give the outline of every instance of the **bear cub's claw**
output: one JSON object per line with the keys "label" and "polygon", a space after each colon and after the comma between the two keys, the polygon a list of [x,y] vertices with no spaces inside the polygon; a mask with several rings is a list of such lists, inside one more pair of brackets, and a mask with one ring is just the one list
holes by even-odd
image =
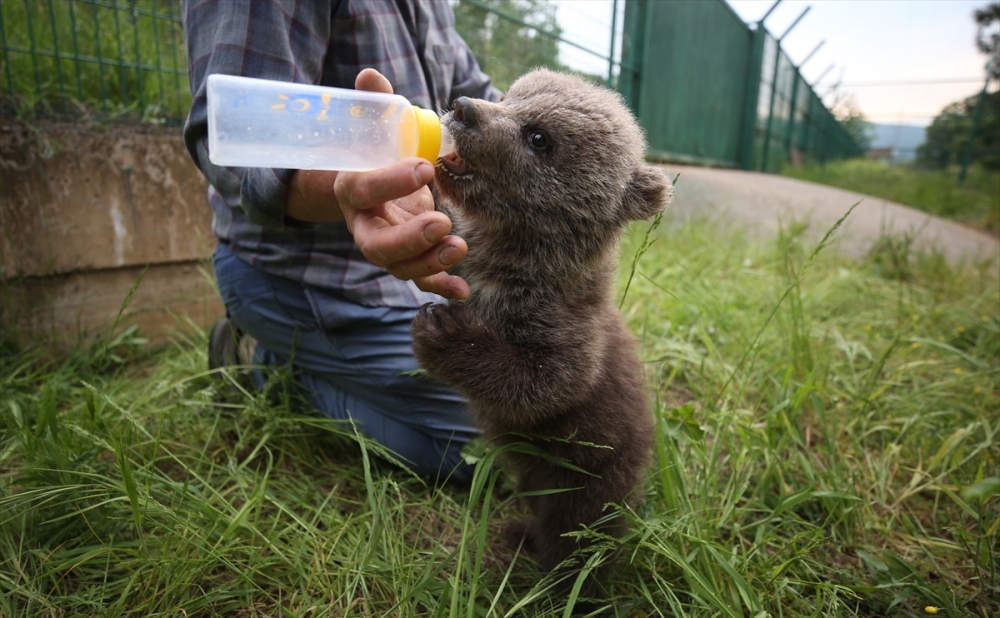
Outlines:
{"label": "bear cub's claw", "polygon": [[481,328],[474,314],[464,303],[440,304],[427,303],[419,311],[412,321],[413,344],[415,353],[420,364],[432,374],[439,374],[454,366],[456,361],[456,354],[460,354],[463,346],[473,345]]}

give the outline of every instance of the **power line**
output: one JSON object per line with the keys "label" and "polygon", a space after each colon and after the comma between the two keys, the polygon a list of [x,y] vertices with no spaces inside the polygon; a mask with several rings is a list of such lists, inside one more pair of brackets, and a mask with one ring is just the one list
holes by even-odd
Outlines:
{"label": "power line", "polygon": [[934,118],[941,114],[940,112],[927,114],[918,112],[910,113],[886,112],[888,113],[871,113],[865,112],[865,116],[869,118],[884,118],[888,119],[899,118]]}
{"label": "power line", "polygon": [[895,86],[930,85],[955,84],[964,83],[974,83],[981,84],[984,80],[983,76],[974,78],[962,78],[935,80],[899,81],[891,82],[866,82],[846,83],[840,85],[843,87],[872,87]]}
{"label": "power line", "polygon": [[870,121],[889,121],[908,118],[921,119],[932,119],[936,118],[944,113],[943,108],[940,111],[927,113],[923,112],[873,112],[863,111],[865,118]]}

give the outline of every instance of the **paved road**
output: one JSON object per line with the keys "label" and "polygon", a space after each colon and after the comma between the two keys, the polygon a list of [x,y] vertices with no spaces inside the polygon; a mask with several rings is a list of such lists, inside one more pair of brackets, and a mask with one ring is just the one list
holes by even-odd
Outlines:
{"label": "paved road", "polygon": [[895,234],[908,233],[914,236],[914,248],[926,250],[936,248],[942,251],[951,263],[1000,257],[1000,241],[986,233],[889,201],[844,190],[769,174],[668,164],[663,166],[671,179],[680,172],[675,199],[669,210],[672,219],[704,218],[745,228],[751,236],[774,236],[782,222],[810,220],[809,233],[818,240],[854,203],[862,202],[838,231],[835,246],[850,255],[864,256],[884,232]]}

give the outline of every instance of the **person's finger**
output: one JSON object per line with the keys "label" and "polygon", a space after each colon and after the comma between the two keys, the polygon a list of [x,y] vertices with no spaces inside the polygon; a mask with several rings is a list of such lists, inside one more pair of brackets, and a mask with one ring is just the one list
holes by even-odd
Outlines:
{"label": "person's finger", "polygon": [[356,78],[355,89],[360,90],[393,94],[394,91],[391,84],[388,79],[375,69],[371,68],[366,68],[360,72]]}
{"label": "person's finger", "polygon": [[394,200],[391,204],[401,217],[405,220],[409,219],[424,212],[435,210],[435,205],[434,198],[429,188],[425,187],[408,196]]}
{"label": "person's finger", "polygon": [[433,211],[435,206],[432,194],[427,187],[423,187],[414,193],[392,201],[376,205],[364,210],[353,210],[349,209],[350,215],[349,229],[354,233],[356,221],[365,218],[374,219],[375,229],[385,226],[378,222],[380,218],[390,225],[400,225],[425,212]]}
{"label": "person's finger", "polygon": [[423,291],[435,293],[446,298],[457,300],[464,300],[468,298],[470,294],[470,289],[466,281],[460,277],[444,272],[431,276],[418,278],[413,280],[417,287]]}
{"label": "person's finger", "polygon": [[368,260],[376,265],[389,268],[397,263],[417,259],[439,244],[438,252],[442,251],[446,244],[457,248],[461,254],[453,261],[445,263],[454,256],[450,253],[445,253],[441,269],[423,271],[406,269],[407,276],[395,273],[399,278],[409,278],[431,274],[456,263],[468,251],[465,241],[457,237],[448,236],[451,230],[451,221],[442,213],[432,211],[420,215],[399,225],[391,225],[380,219],[374,217],[360,216],[356,218],[354,232],[355,242]]}
{"label": "person's finger", "polygon": [[434,167],[425,160],[417,158],[408,158],[384,168],[367,172],[340,172],[333,185],[338,201],[345,210],[345,218],[350,215],[345,209],[362,210],[410,195],[428,184],[434,178]]}
{"label": "person's finger", "polygon": [[452,267],[465,257],[468,251],[466,242],[458,236],[447,236],[422,253],[410,255],[406,258],[389,263],[384,266],[389,272],[398,278],[407,280],[434,275]]}

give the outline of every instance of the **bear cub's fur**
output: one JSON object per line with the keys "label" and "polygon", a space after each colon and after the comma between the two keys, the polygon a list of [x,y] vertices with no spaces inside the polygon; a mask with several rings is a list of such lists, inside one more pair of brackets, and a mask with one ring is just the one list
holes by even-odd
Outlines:
{"label": "bear cub's fur", "polygon": [[[562,489],[566,491],[528,498],[532,518],[507,530],[512,542],[523,540],[548,570],[557,566],[579,546],[577,538],[561,536],[606,517],[605,504],[625,502],[642,479],[648,460],[654,429],[637,354],[613,296],[619,235],[630,221],[652,218],[668,203],[673,187],[660,170],[643,162],[646,144],[641,128],[618,94],[566,74],[537,69],[516,81],[500,104],[460,97],[443,120],[454,138],[458,151],[437,161],[438,208],[452,217],[454,233],[466,239],[470,252],[452,273],[462,276],[472,288],[468,301],[425,307],[412,322],[416,357],[429,374],[453,385],[468,399],[475,423],[491,443],[529,442],[548,455],[544,458],[509,451],[507,461],[518,475],[520,492]],[[625,530],[620,517],[601,529],[617,536]],[[588,472],[582,473],[557,463],[560,459]]]}

